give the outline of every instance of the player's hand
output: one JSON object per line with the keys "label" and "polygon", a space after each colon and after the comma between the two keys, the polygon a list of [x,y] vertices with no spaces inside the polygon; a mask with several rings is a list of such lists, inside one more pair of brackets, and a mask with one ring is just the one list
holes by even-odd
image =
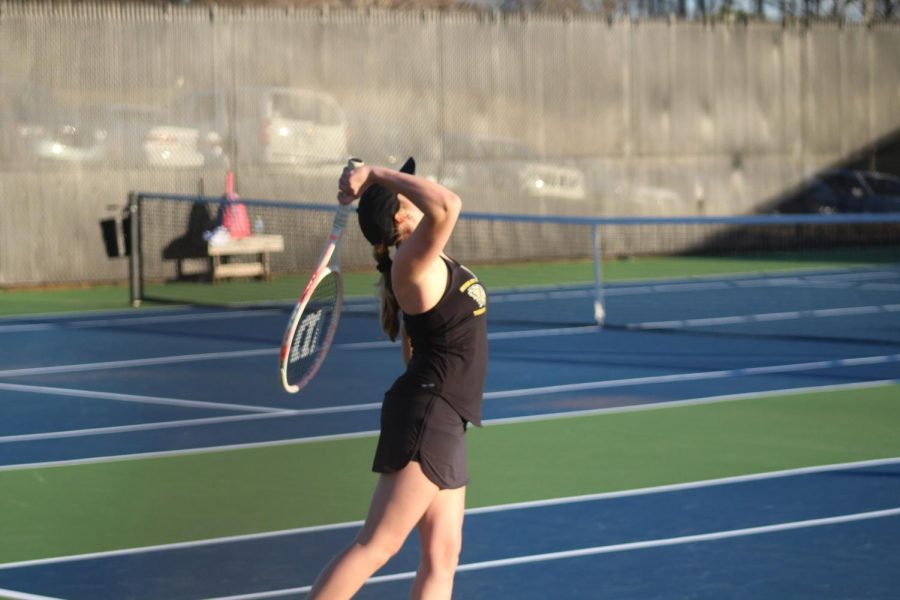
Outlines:
{"label": "player's hand", "polygon": [[341,204],[348,204],[360,196],[368,186],[371,173],[371,168],[364,165],[355,168],[345,167],[339,181],[339,190],[338,199]]}

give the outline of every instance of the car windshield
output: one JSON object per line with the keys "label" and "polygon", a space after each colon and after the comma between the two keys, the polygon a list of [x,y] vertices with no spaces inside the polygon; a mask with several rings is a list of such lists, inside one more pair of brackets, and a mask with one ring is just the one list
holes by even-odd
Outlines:
{"label": "car windshield", "polygon": [[826,184],[839,193],[845,195],[861,195],[863,191],[859,182],[852,176],[841,174],[834,174],[823,177]]}
{"label": "car windshield", "polygon": [[867,175],[865,179],[876,195],[888,195],[900,197],[900,180],[896,180],[891,178]]}
{"label": "car windshield", "polygon": [[339,125],[342,120],[339,110],[330,103],[320,97],[291,94],[273,94],[272,99],[272,114],[274,118],[304,121],[309,121],[326,125]]}

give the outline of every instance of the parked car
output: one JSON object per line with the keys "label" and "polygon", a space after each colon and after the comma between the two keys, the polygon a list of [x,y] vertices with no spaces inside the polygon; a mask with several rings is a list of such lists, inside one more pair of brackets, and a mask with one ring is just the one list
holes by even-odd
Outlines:
{"label": "parked car", "polygon": [[430,130],[427,123],[411,123],[356,113],[350,115],[352,135],[350,149],[353,155],[362,157],[368,162],[398,169],[409,155],[417,160],[417,174],[438,181],[468,198],[477,198],[493,194],[516,194],[530,198],[581,200],[587,196],[585,175],[580,169],[559,164],[542,158],[521,141],[511,137],[452,133],[442,137],[437,130]]}
{"label": "parked car", "polygon": [[312,91],[287,88],[243,88],[237,95],[236,125],[238,142],[245,151],[250,161],[264,164],[311,165],[325,163],[340,163],[346,160],[348,153],[348,123],[344,111],[334,98],[326,94]]}
{"label": "parked car", "polygon": [[513,138],[494,136],[476,136],[452,134],[446,137],[443,148],[444,158],[440,181],[452,189],[500,190],[520,193],[532,198],[548,198],[572,200],[583,200],[586,196],[585,176],[579,169],[558,164],[541,158],[524,143]]}
{"label": "parked car", "polygon": [[0,98],[4,98],[0,105],[0,165],[5,169],[23,166],[35,163],[34,145],[35,140],[46,133],[50,114],[56,111],[57,103],[50,91],[32,83],[0,76]]}
{"label": "parked car", "polygon": [[900,178],[883,173],[841,169],[826,172],[815,177],[799,191],[780,203],[776,210],[785,213],[817,213],[822,214],[841,213],[900,212]]}
{"label": "parked car", "polygon": [[277,87],[240,87],[234,93],[206,91],[185,94],[177,97],[163,111],[165,121],[149,129],[144,145],[148,163],[155,166],[192,167],[212,164],[244,162],[273,165],[312,165],[320,163],[339,163],[346,160],[348,127],[344,111],[332,97],[323,93],[300,89]]}
{"label": "parked car", "polygon": [[229,111],[224,95],[211,92],[198,92],[178,95],[159,112],[159,122],[149,128],[144,138],[143,148],[147,164],[154,167],[187,167],[194,168],[224,160],[224,151],[222,135],[217,132],[226,128]]}
{"label": "parked car", "polygon": [[122,104],[104,105],[99,109],[103,116],[103,126],[107,132],[107,163],[113,166],[138,168],[146,166],[147,162],[146,146],[149,134],[155,123],[159,122],[159,109],[151,106]]}
{"label": "parked car", "polygon": [[41,126],[30,136],[32,151],[39,160],[45,163],[69,164],[80,163],[97,163],[105,160],[107,153],[107,135],[102,110],[94,107],[71,107],[59,104],[43,115],[44,120]]}
{"label": "parked car", "polygon": [[360,157],[369,163],[399,169],[409,156],[415,157],[420,169],[438,163],[441,150],[439,135],[435,126],[429,128],[429,124],[391,117],[386,117],[376,112],[367,112],[358,110],[348,113],[350,126],[349,155]]}

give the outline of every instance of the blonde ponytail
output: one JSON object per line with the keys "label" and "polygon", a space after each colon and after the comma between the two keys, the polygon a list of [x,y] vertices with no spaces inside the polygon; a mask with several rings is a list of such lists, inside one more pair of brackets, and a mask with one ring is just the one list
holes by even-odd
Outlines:
{"label": "blonde ponytail", "polygon": [[379,289],[381,301],[381,310],[380,317],[382,329],[391,340],[395,342],[399,334],[400,325],[399,314],[399,306],[393,292],[391,278],[391,270],[392,262],[387,245],[380,244],[373,247],[373,255],[376,261],[378,270],[381,274]]}

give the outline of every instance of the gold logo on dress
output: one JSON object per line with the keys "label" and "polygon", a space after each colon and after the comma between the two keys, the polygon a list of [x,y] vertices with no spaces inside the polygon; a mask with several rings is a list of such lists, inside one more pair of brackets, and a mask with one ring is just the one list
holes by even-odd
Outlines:
{"label": "gold logo on dress", "polygon": [[476,316],[486,313],[487,296],[486,291],[482,285],[477,281],[479,280],[473,278],[464,283],[460,288],[460,292],[465,292],[477,303],[479,308],[472,313]]}

